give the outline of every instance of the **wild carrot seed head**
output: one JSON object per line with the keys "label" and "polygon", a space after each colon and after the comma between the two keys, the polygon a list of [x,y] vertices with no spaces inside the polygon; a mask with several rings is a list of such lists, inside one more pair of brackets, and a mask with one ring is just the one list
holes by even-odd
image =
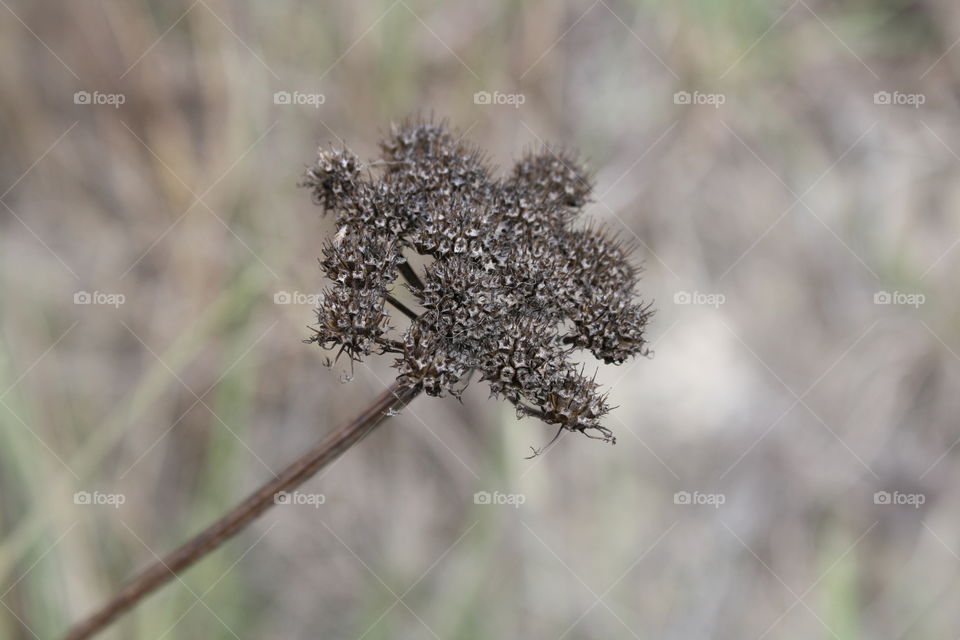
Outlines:
{"label": "wild carrot seed head", "polygon": [[[322,150],[303,181],[324,211],[336,213],[339,232],[324,248],[321,268],[333,284],[324,292],[312,341],[358,361],[372,353],[393,353],[399,381],[435,396],[461,393],[473,372],[489,384],[492,394],[514,403],[520,416],[534,416],[561,427],[613,442],[613,434],[599,422],[610,409],[599,385],[571,360],[575,349],[586,349],[603,362],[618,364],[633,356],[646,354],[645,328],[652,314],[650,306],[634,300],[640,270],[629,262],[630,249],[596,227],[573,225],[592,192],[590,177],[570,151],[546,149],[525,155],[506,178],[494,179],[481,153],[458,139],[442,124],[412,120],[394,128],[381,144],[382,158],[365,168],[349,150]],[[391,327],[388,302],[411,318],[403,331]],[[418,275],[407,260],[414,253],[432,260]],[[401,296],[398,281],[401,277],[410,296]],[[398,299],[415,299],[416,305]]]}

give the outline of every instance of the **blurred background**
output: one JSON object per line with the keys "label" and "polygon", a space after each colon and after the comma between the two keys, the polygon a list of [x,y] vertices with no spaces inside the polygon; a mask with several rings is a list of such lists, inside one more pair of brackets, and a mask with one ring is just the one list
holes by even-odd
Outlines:
{"label": "blurred background", "polygon": [[0,509],[0,638],[53,638],[104,601],[134,572],[181,543],[363,407],[391,381],[390,358],[373,358],[353,372],[323,367],[324,352],[302,344],[322,280],[316,260],[332,226],[296,184],[320,145],[348,145],[367,159],[390,124],[414,113],[447,119],[502,167],[546,141],[578,147],[595,173],[597,188],[589,215],[637,243],[646,270],[641,294],[658,308],[650,332],[655,357],[599,369],[599,379],[612,387],[614,448],[569,433],[532,461],[523,458],[554,435],[551,427],[515,416],[475,383],[460,403],[423,397],[209,558],[123,617],[103,638],[947,638],[960,636],[960,516],[954,488],[960,483],[960,330],[956,286],[960,257],[960,7],[947,0],[545,1],[104,1],[0,0]]}

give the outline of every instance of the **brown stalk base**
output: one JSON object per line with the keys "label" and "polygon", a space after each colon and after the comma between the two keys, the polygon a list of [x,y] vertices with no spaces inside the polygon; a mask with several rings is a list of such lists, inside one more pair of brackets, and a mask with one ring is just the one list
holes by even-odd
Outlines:
{"label": "brown stalk base", "polygon": [[130,609],[142,599],[225,542],[274,504],[274,494],[297,487],[361,439],[395,411],[401,409],[418,395],[419,390],[394,384],[353,421],[330,434],[304,455],[281,472],[277,477],[266,484],[206,529],[165,557],[149,566],[133,579],[97,612],[76,625],[64,636],[64,640],[84,640],[101,631],[121,614]]}

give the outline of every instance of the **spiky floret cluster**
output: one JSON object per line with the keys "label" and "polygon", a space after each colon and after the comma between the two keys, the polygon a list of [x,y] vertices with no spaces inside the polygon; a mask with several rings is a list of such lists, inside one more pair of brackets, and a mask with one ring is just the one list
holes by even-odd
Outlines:
{"label": "spiky floret cluster", "polygon": [[[590,177],[570,153],[549,148],[525,156],[507,177],[495,180],[481,154],[455,137],[444,125],[418,121],[393,127],[389,136],[381,142],[382,158],[365,168],[351,151],[320,150],[316,165],[308,170],[304,182],[325,212],[335,213],[339,231],[323,248],[322,268],[332,283],[320,303],[313,341],[357,361],[372,353],[395,353],[399,381],[433,395],[460,394],[474,371],[488,383],[493,394],[513,402],[519,414],[534,416],[563,428],[612,442],[613,434],[599,422],[610,409],[598,384],[571,360],[575,350],[586,349],[608,364],[647,352],[644,331],[652,310],[633,298],[640,271],[629,263],[629,249],[593,226],[572,226],[591,193]],[[401,331],[391,326],[387,303],[403,313],[411,322]],[[419,274],[407,259],[415,253],[426,258]]]}

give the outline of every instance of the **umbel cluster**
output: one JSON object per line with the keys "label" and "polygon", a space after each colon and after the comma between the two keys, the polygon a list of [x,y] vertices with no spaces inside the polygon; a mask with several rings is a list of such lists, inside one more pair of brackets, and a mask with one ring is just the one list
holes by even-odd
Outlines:
{"label": "umbel cluster", "polygon": [[[324,211],[335,213],[339,232],[324,245],[321,266],[332,285],[324,292],[311,341],[358,361],[371,354],[395,353],[398,382],[435,396],[460,394],[474,375],[489,383],[492,394],[512,402],[520,416],[534,416],[546,422],[602,440],[615,442],[612,432],[599,423],[610,408],[599,384],[572,360],[576,350],[588,350],[603,362],[618,364],[633,356],[647,354],[644,331],[652,312],[649,305],[634,300],[640,270],[629,261],[629,248],[594,226],[576,221],[592,190],[589,175],[569,151],[547,148],[523,157],[508,176],[495,177],[480,151],[457,138],[443,123],[412,121],[394,127],[380,144],[381,158],[364,166],[350,150],[320,150],[303,183]],[[418,270],[407,259],[415,254],[422,256]],[[387,305],[402,313],[391,318]]]}

